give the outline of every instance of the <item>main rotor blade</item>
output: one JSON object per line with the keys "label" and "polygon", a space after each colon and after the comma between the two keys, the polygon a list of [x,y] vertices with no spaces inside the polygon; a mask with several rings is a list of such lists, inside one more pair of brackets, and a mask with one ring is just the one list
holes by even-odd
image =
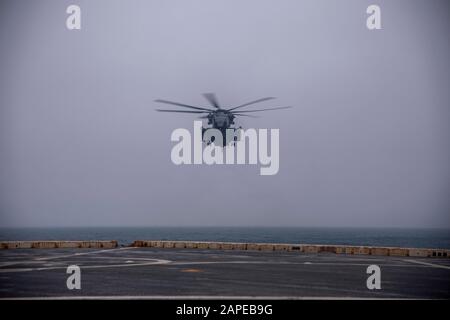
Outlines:
{"label": "main rotor blade", "polygon": [[158,99],[154,101],[157,102],[174,105],[184,107],[193,109],[200,110],[215,111],[212,109],[205,108],[199,107],[197,107],[189,105],[183,104],[176,102],[169,101],[165,100]]}
{"label": "main rotor blade", "polygon": [[161,109],[156,109],[156,111],[161,112],[167,112],[184,113],[198,113],[196,114],[203,113],[208,113],[208,111],[198,111],[182,110],[177,110]]}
{"label": "main rotor blade", "polygon": [[253,104],[269,100],[276,99],[273,97],[268,97],[264,98],[249,102],[233,108],[226,110],[229,111],[230,111],[243,107]]}
{"label": "main rotor blade", "polygon": [[[284,109],[293,108],[290,106],[286,107],[282,107],[270,108],[254,110],[250,110],[238,111],[238,113],[243,113],[256,112],[272,110]],[[231,112],[233,114],[237,114],[232,112]]]}
{"label": "main rotor blade", "polygon": [[214,93],[206,93],[202,95],[208,100],[210,104],[214,106],[215,108],[220,109],[220,107],[216,97]]}
{"label": "main rotor blade", "polygon": [[246,114],[237,113],[233,113],[234,116],[243,116],[255,118],[259,118],[259,116],[248,115]]}

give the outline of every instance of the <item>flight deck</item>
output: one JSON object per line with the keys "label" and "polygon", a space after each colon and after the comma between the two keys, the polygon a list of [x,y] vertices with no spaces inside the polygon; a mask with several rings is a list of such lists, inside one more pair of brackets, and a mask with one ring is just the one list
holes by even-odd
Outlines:
{"label": "flight deck", "polygon": [[[284,251],[227,250],[176,248],[116,247],[111,248],[6,249],[0,251],[0,298],[67,299],[113,298],[152,299],[224,299],[228,298],[283,299],[391,299],[450,299],[450,259],[442,257],[430,258],[423,257],[339,254],[328,252],[315,253]],[[368,289],[366,282],[369,276],[366,269],[371,265],[378,265],[381,271],[381,289]],[[69,290],[66,284],[68,277],[67,268],[72,265],[80,266],[81,289]]]}

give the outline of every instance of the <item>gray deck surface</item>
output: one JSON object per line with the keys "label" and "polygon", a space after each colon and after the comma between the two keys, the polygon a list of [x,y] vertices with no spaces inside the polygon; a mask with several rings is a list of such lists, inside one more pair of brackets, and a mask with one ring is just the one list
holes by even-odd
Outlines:
{"label": "gray deck surface", "polygon": [[[287,252],[192,250],[186,249],[118,248],[102,250],[80,249],[21,249],[0,251],[0,298],[23,297],[121,297],[166,298],[181,297],[185,298],[264,297],[295,298],[417,298],[450,299],[450,259],[343,255],[329,254],[310,254]],[[381,290],[367,290],[367,267],[373,263],[381,267]],[[66,284],[67,277],[66,268],[70,265],[78,265],[81,269],[81,290],[68,290]]]}

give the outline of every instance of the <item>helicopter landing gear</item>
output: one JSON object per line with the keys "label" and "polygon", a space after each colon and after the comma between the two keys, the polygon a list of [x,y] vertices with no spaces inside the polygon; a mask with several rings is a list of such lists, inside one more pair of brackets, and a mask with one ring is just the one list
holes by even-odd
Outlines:
{"label": "helicopter landing gear", "polygon": [[235,128],[224,128],[220,129],[216,128],[206,128],[202,127],[202,141],[209,145],[213,143],[217,146],[221,146],[221,147],[229,145],[236,146],[236,142],[240,140],[240,131],[243,127]]}

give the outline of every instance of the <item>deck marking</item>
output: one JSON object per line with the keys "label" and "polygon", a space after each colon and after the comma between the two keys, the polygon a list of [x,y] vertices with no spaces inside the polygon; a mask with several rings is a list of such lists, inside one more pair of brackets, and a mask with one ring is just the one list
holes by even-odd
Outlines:
{"label": "deck marking", "polygon": [[134,247],[125,247],[123,248],[105,249],[93,251],[78,253],[80,252],[70,254],[54,256],[42,257],[35,258],[30,261],[17,260],[13,261],[7,262],[0,264],[0,268],[2,267],[14,265],[19,264],[29,264],[34,262],[35,261],[44,261],[56,259],[72,257],[76,256],[89,255],[99,253],[109,252],[114,251],[121,250],[134,249]]}
{"label": "deck marking", "polygon": [[403,260],[409,262],[419,264],[436,268],[450,269],[450,266],[438,265],[439,264],[430,263],[422,261],[415,260],[409,259],[405,259]]}
{"label": "deck marking", "polygon": [[38,258],[34,259],[39,261],[43,260],[50,260],[54,259],[70,257],[75,256],[89,255],[99,253],[109,252],[121,250],[133,249],[133,247],[126,247],[122,248],[106,249],[86,252],[80,252],[64,255]]}
{"label": "deck marking", "polygon": [[[169,265],[196,265],[219,264],[254,264],[277,265],[321,265],[340,266],[344,267],[349,266],[367,266],[369,263],[350,263],[318,262],[299,262],[277,261],[257,261],[254,260],[250,261],[174,261]],[[388,267],[404,267],[408,268],[415,267],[419,267],[414,265],[406,264],[380,264],[381,266]],[[425,268],[427,266],[419,266]]]}
{"label": "deck marking", "polygon": [[[146,259],[146,262],[134,263],[117,264],[103,265],[82,265],[79,263],[82,269],[88,269],[109,268],[128,267],[139,266],[160,265],[164,264],[168,264],[172,261],[161,259]],[[39,271],[49,270],[62,269],[66,269],[68,266],[62,266],[56,267],[40,267],[30,268],[0,269],[0,273],[22,272]]]}

